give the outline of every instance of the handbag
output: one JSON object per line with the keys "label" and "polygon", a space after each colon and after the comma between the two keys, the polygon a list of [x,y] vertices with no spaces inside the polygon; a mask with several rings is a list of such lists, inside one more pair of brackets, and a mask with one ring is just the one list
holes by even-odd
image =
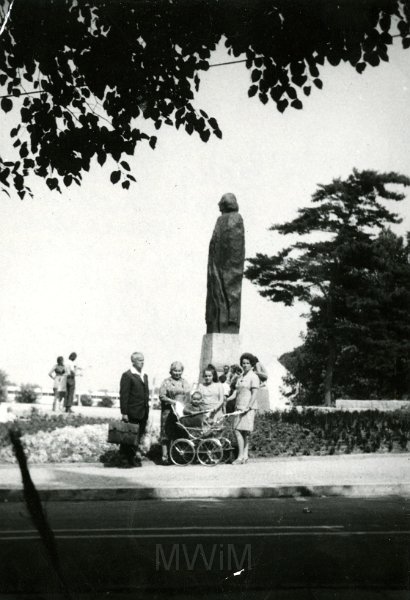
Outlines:
{"label": "handbag", "polygon": [[114,421],[109,424],[108,433],[108,437],[107,442],[112,443],[130,445],[137,446],[139,442],[139,424],[135,424],[127,422],[121,421]]}

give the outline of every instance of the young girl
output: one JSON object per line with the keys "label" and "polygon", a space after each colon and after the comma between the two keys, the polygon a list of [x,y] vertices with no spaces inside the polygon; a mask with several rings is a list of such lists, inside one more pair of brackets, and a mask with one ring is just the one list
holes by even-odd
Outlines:
{"label": "young girl", "polygon": [[212,411],[210,416],[217,418],[223,414],[224,400],[224,390],[223,385],[218,381],[214,381],[214,375],[213,370],[207,367],[204,370],[202,374],[204,382],[199,384],[198,389],[202,396],[204,408],[204,410]]}

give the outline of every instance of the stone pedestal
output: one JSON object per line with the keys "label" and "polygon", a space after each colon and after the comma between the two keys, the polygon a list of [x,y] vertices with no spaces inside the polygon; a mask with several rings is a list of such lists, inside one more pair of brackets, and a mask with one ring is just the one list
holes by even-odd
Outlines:
{"label": "stone pedestal", "polygon": [[212,333],[203,335],[200,363],[200,377],[204,368],[210,363],[214,365],[218,372],[223,372],[223,365],[231,365],[235,363],[239,363],[241,352],[241,338],[239,334],[217,333]]}
{"label": "stone pedestal", "polygon": [[271,410],[270,405],[269,391],[267,386],[266,385],[262,385],[257,391],[257,398],[256,405],[259,413],[263,413]]}

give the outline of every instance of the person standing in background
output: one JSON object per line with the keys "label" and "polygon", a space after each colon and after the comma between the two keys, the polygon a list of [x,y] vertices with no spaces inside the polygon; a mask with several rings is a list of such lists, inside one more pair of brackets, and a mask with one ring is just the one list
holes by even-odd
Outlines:
{"label": "person standing in background", "polygon": [[76,378],[76,374],[79,369],[75,362],[77,358],[77,354],[73,351],[68,358],[66,380],[66,390],[65,407],[65,412],[69,413],[73,412],[72,407],[74,400]]}
{"label": "person standing in background", "polygon": [[219,381],[224,384],[227,380],[230,368],[229,365],[224,365],[223,369],[223,373],[219,376]]}
{"label": "person standing in background", "polygon": [[219,381],[219,380],[218,374],[216,368],[213,364],[209,363],[206,368],[212,372],[212,380],[214,383],[218,383]]}
{"label": "person standing in background", "polygon": [[[224,391],[225,399],[225,407],[226,413],[234,412],[235,408],[235,399],[234,394],[237,380],[242,373],[242,370],[239,364],[234,364],[230,366],[228,375],[227,380],[224,385],[225,387]],[[228,398],[231,397],[231,399]]]}
{"label": "person standing in background", "polygon": [[62,356],[58,356],[56,363],[50,371],[49,375],[53,380],[53,387],[54,397],[52,410],[54,411],[61,406],[60,405],[61,400],[65,399],[66,393],[66,368],[64,365],[64,360]]}

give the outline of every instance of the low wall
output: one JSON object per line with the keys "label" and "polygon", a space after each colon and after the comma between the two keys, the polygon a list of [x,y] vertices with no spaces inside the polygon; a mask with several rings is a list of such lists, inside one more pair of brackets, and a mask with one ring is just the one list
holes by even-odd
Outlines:
{"label": "low wall", "polygon": [[344,399],[337,399],[335,403],[336,409],[349,411],[370,410],[391,411],[405,409],[410,409],[410,400],[366,400]]}

